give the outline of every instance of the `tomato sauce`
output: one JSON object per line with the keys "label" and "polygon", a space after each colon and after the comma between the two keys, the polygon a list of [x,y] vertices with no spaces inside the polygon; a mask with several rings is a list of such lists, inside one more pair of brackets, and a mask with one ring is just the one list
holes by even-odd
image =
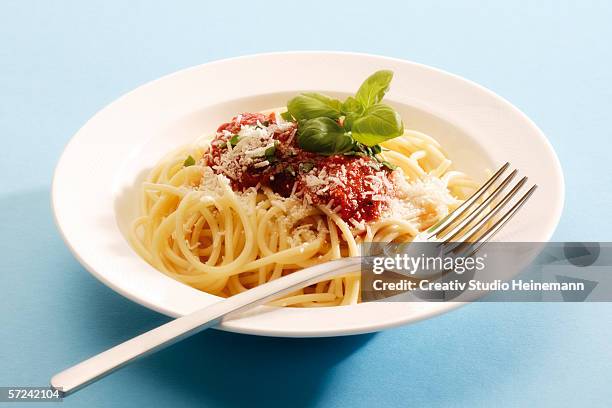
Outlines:
{"label": "tomato sauce", "polygon": [[[354,155],[338,155],[326,156],[306,151],[300,148],[297,141],[297,124],[293,123],[280,129],[276,128],[272,138],[278,142],[268,165],[260,167],[249,166],[235,178],[230,178],[233,190],[240,191],[259,185],[268,187],[281,196],[301,198],[314,205],[329,205],[344,221],[367,222],[377,219],[387,207],[388,201],[395,193],[390,170],[382,166],[374,158]],[[220,126],[205,159],[208,165],[218,164],[222,155],[227,152],[227,145],[233,135],[238,133],[243,125],[257,126],[259,124],[266,127],[277,122],[274,114],[268,115],[257,113],[243,113],[231,121]],[[215,170],[217,174],[222,172]]]}

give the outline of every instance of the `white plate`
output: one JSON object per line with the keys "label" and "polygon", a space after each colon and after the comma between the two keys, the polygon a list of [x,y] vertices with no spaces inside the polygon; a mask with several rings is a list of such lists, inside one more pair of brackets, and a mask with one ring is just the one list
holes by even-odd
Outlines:
{"label": "white plate", "polygon": [[[507,161],[540,186],[533,198],[503,232],[503,240],[548,242],[558,222],[564,202],[564,185],[561,167],[551,146],[541,131],[519,110],[492,92],[472,82],[430,67],[401,60],[363,54],[328,52],[293,52],[249,56],[210,63],[180,71],[142,86],[120,98],[99,112],[80,129],[67,146],[56,169],[52,191],[52,200],[57,224],[68,246],[84,267],[104,283],[123,295],[145,306],[171,316],[182,316],[220,299],[178,282],[152,268],[131,249],[125,237],[128,224],[136,215],[138,202],[135,185],[166,152],[203,134],[213,132],[219,124],[244,111],[258,111],[282,105],[299,91],[312,90],[340,96],[354,93],[363,79],[378,69],[391,69],[396,73],[387,99],[402,115],[407,127],[425,132],[439,140],[457,167],[482,180],[485,168],[493,168]],[[329,336],[370,332],[419,320],[456,308],[459,303],[368,303],[354,306],[310,309],[261,307],[239,318],[223,322],[219,327],[228,331],[275,336]]]}

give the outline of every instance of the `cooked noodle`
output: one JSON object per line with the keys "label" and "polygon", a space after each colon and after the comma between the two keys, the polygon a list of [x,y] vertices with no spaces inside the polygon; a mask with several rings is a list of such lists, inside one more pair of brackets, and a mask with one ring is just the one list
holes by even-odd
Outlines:
{"label": "cooked noodle", "polygon": [[[224,297],[234,295],[302,268],[341,257],[359,255],[359,243],[372,241],[389,242],[407,242],[453,210],[477,186],[462,173],[450,170],[451,163],[433,138],[417,131],[406,131],[404,135],[382,143],[384,159],[398,166],[397,174],[405,181],[408,194],[403,200],[396,201],[387,212],[377,219],[367,223],[347,222],[338,215],[333,205],[312,205],[302,198],[291,196],[285,199],[266,187],[257,186],[234,192],[227,178],[214,172],[202,159],[210,147],[210,142],[179,149],[169,155],[153,168],[142,187],[141,215],[133,223],[130,239],[135,250],[152,266],[173,278],[205,292]],[[272,304],[281,306],[317,307],[356,304],[359,300],[359,274],[334,278],[300,290]],[[195,165],[185,166],[184,161],[189,155],[195,159]]]}

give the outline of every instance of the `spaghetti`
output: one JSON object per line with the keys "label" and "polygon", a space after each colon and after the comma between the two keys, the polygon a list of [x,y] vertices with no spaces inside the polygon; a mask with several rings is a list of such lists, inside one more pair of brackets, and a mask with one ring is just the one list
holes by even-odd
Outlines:
{"label": "spaghetti", "polygon": [[[452,211],[477,186],[461,172],[449,170],[451,163],[436,140],[420,132],[409,130],[402,135],[381,143],[375,159],[367,155],[348,152],[343,154],[323,155],[306,151],[296,142],[297,124],[274,114],[241,114],[221,126],[214,137],[174,151],[156,165],[142,185],[141,215],[133,222],[130,239],[135,250],[152,266],[173,278],[214,295],[228,297],[308,266],[342,257],[359,255],[359,244],[363,242],[407,242]],[[356,304],[359,300],[359,275],[355,274],[320,282],[272,303],[279,306],[317,307]]]}

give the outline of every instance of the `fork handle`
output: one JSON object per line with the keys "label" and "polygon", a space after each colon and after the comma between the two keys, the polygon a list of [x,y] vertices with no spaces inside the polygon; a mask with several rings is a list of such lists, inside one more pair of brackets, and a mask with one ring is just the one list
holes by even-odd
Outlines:
{"label": "fork handle", "polygon": [[301,288],[326,279],[353,272],[360,263],[360,258],[343,258],[304,269],[220,301],[188,315],[178,318],[109,349],[61,372],[51,378],[51,387],[59,391],[65,396],[100,379],[118,369],[142,357],[162,349],[174,343],[220,323],[223,318],[231,314],[236,314],[247,309],[267,302]]}

